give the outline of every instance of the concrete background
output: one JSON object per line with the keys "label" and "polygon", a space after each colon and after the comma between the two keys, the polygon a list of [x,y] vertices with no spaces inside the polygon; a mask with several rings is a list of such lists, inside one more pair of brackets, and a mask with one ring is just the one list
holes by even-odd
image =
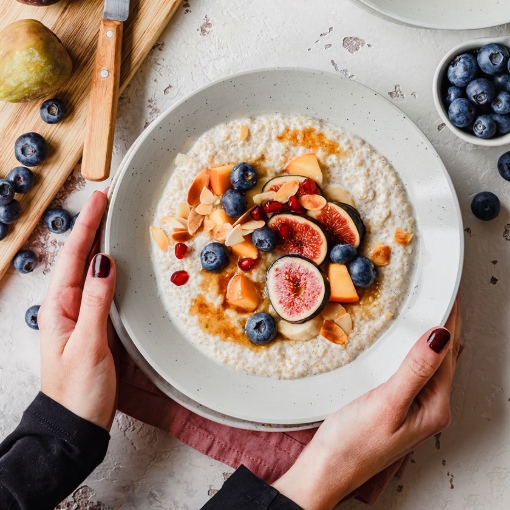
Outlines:
{"label": "concrete background", "polygon": [[[510,184],[500,178],[495,166],[498,156],[510,147],[485,149],[460,141],[443,126],[432,102],[431,81],[435,67],[446,50],[467,39],[508,33],[509,26],[477,31],[449,32],[423,30],[401,26],[375,18],[345,0],[278,0],[234,2],[227,0],[192,0],[183,4],[120,100],[113,167],[117,167],[132,142],[161,112],[195,89],[217,78],[243,70],[271,66],[301,66],[331,71],[366,85],[389,97],[416,122],[436,147],[452,177],[461,203],[466,230],[466,259],[461,291],[464,324],[463,339],[466,345],[455,380],[452,399],[453,421],[448,431],[417,449],[402,480],[392,482],[375,508],[406,510],[451,509],[496,510],[509,508],[510,449],[508,445],[510,416],[509,346],[510,318],[507,312],[509,299],[510,205]],[[200,508],[234,470],[199,453],[163,433],[123,415],[118,415],[112,431],[112,439],[107,459],[62,508],[141,510]],[[39,253],[41,263],[32,275],[18,275],[12,268],[0,284],[0,436],[5,436],[18,422],[22,412],[39,389],[39,335],[24,325],[24,311],[33,304],[42,303],[55,259],[66,236],[53,236],[39,225],[27,245]],[[105,184],[85,183],[77,168],[56,200],[75,214],[94,189],[102,189]],[[486,189],[499,195],[503,208],[499,217],[486,225],[473,217],[469,207],[473,195]],[[350,510],[364,507],[352,501],[342,507]]]}

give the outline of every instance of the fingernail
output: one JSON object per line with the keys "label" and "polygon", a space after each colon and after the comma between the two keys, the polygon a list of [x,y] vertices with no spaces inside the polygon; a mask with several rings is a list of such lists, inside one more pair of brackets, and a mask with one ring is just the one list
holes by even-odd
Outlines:
{"label": "fingernail", "polygon": [[444,348],[448,343],[450,339],[450,333],[447,329],[443,328],[438,328],[432,332],[427,341],[428,345],[434,351],[439,354]]}
{"label": "fingernail", "polygon": [[111,263],[110,258],[102,254],[97,254],[94,258],[92,272],[93,277],[98,278],[104,278],[108,277],[110,270]]}

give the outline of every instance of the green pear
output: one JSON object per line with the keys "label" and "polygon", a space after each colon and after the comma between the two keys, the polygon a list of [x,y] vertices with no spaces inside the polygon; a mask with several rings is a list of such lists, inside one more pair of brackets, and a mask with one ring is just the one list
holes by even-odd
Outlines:
{"label": "green pear", "polygon": [[27,102],[43,98],[52,94],[67,81],[72,71],[72,61],[62,43],[51,30],[37,20],[25,19],[10,24],[0,31],[0,100],[11,102]]}

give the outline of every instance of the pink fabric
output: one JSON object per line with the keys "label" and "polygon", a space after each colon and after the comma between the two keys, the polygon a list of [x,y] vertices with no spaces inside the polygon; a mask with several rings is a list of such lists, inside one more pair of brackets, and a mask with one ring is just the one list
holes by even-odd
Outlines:
{"label": "pink fabric", "polygon": [[[259,477],[270,484],[288,470],[314,435],[317,429],[285,433],[259,432],[238,429],[219,424],[199,416],[183,407],[169,398],[153,385],[131,359],[123,348],[120,358],[120,372],[118,410],[168,433],[197,450],[234,468],[243,464]],[[371,505],[375,504],[391,479],[395,476],[400,478],[407,462],[408,456],[390,466],[365,483],[345,499],[356,498]]]}

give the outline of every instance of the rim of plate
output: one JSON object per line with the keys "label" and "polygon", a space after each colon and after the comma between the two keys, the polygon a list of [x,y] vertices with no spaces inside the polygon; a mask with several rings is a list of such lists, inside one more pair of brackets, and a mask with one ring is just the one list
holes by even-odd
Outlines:
{"label": "rim of plate", "polygon": [[[459,202],[451,179],[442,161],[431,143],[415,123],[393,103],[377,92],[364,85],[340,77],[332,72],[306,68],[290,67],[268,67],[240,72],[217,79],[197,89],[174,104],[160,115],[140,135],[133,145],[133,150],[128,151],[119,168],[115,177],[117,184],[113,190],[110,199],[106,224],[104,228],[104,246],[106,253],[111,253],[110,237],[111,233],[111,216],[110,211],[115,208],[115,204],[122,180],[126,174],[138,148],[146,141],[165,119],[184,103],[209,88],[234,79],[248,75],[277,72],[303,73],[327,77],[335,81],[347,81],[355,87],[374,95],[404,119],[417,137],[437,160],[437,165],[445,178],[449,193],[453,202],[458,238],[458,257],[455,263],[457,271],[451,294],[439,325],[444,325],[451,311],[458,291],[463,265],[464,251],[463,224]],[[156,359],[151,359],[146,350],[133,333],[129,324],[123,321],[123,325],[127,331],[132,341],[149,364],[164,380],[168,382],[179,391],[199,404],[211,408],[215,411],[239,419],[259,423],[271,423],[271,419],[258,419],[242,411],[233,410],[221,402],[217,402],[214,407],[201,400],[202,395],[192,392],[174,379],[169,380]],[[330,413],[306,415],[306,420],[280,416],[277,421],[280,424],[291,424],[295,425],[319,422],[325,419]],[[363,359],[380,345],[382,338],[390,335],[398,321],[397,319],[394,324],[383,332],[378,339],[352,362],[336,371],[349,367],[357,360]],[[307,378],[284,380],[264,378],[273,381],[275,385],[299,381]],[[410,297],[409,293],[402,304],[402,308]],[[349,397],[341,406],[354,399]],[[330,375],[335,370],[324,373]],[[233,370],[226,366],[225,371]],[[320,374],[312,377],[320,377],[325,374]],[[243,374],[247,377],[259,377]]]}

